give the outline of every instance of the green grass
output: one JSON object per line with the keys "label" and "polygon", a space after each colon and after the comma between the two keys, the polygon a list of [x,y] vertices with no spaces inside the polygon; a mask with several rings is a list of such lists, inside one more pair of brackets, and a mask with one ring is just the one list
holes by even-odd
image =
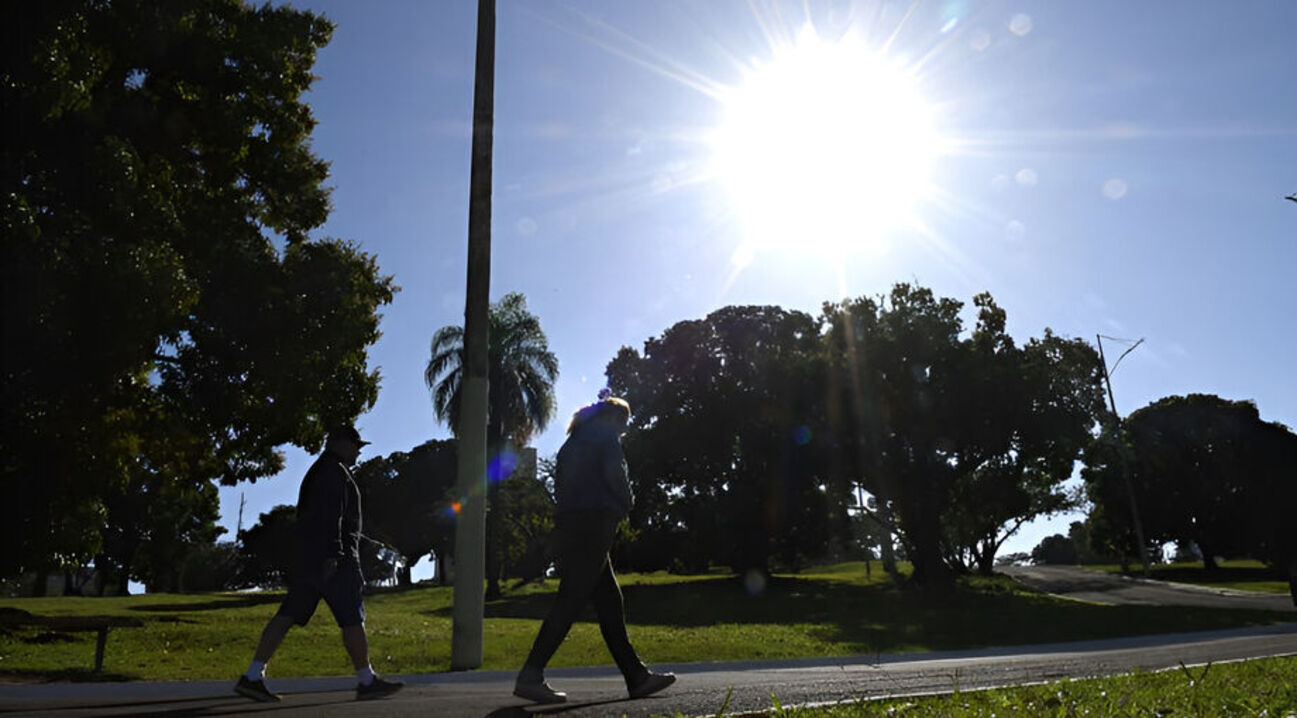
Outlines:
{"label": "green grass", "polygon": [[1058,681],[1046,684],[917,698],[864,701],[811,708],[772,708],[767,715],[780,718],[852,718],[914,716],[956,718],[1025,716],[1030,718],[1059,716],[1133,717],[1200,716],[1268,716],[1272,718],[1297,717],[1297,657],[1283,657],[1178,669],[1152,673],[1140,671],[1106,678]]}
{"label": "green grass", "polygon": [[[895,587],[876,567],[867,581],[862,564],[848,564],[775,577],[761,591],[751,595],[739,579],[723,576],[626,575],[623,582],[631,638],[645,659],[656,663],[755,659],[772,659],[948,649],[1061,641],[1290,622],[1291,614],[1259,611],[1093,605],[1056,599],[1026,590],[1005,577],[964,579],[953,595],[938,600]],[[125,615],[143,619],[143,629],[114,629],[109,637],[102,680],[224,679],[245,668],[263,625],[275,611],[282,592],[185,595],[153,594],[115,598],[0,598],[0,607],[15,607],[40,615]],[[452,588],[423,587],[366,597],[373,664],[383,673],[441,672],[449,669]],[[0,680],[100,679],[89,674],[94,652],[93,634],[59,634],[23,629],[0,633]],[[507,592],[503,599],[486,604],[484,669],[515,669],[526,653],[551,602],[557,583],[552,580]],[[322,604],[308,627],[291,632],[269,668],[272,676],[345,675],[351,672],[327,607]],[[611,664],[592,614],[587,613],[553,659],[551,666]]]}
{"label": "green grass", "polygon": [[[1228,560],[1219,563],[1217,571],[1205,571],[1201,562],[1181,562],[1150,566],[1150,578],[1158,580],[1199,585],[1217,588],[1280,594],[1286,594],[1290,591],[1286,579],[1282,579],[1275,570],[1256,560]],[[1088,565],[1083,568],[1117,574],[1122,573],[1121,567],[1116,565]],[[1139,575],[1140,566],[1132,564],[1131,575]]]}

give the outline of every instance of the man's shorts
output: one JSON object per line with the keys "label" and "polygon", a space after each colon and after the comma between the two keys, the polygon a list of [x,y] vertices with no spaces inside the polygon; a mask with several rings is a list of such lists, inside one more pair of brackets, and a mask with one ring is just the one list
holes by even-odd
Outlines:
{"label": "man's shorts", "polygon": [[343,563],[327,580],[291,580],[289,590],[276,615],[291,617],[296,625],[306,626],[322,599],[327,603],[339,627],[343,628],[364,624],[365,614],[362,596],[363,578],[358,565]]}

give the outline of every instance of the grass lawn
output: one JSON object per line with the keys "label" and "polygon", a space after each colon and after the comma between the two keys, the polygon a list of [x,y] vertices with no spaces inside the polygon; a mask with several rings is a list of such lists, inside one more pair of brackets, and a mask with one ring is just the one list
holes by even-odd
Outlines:
{"label": "grass lawn", "polygon": [[[751,594],[737,578],[722,576],[625,575],[623,581],[630,634],[641,654],[652,663],[807,657],[981,647],[1258,625],[1291,621],[1291,614],[1258,611],[1092,605],[1052,598],[1025,590],[1006,577],[964,579],[954,595],[939,600],[893,586],[876,566],[867,580],[863,564],[853,563],[775,577],[761,590]],[[0,680],[153,680],[230,678],[245,668],[265,621],[275,612],[281,592],[258,593],[154,594],[109,598],[0,598],[0,607],[19,608],[38,615],[124,615],[143,619],[144,628],[113,630],[109,636],[102,677],[92,676],[94,634],[60,634],[28,629],[0,632]],[[441,672],[449,669],[452,588],[421,587],[366,597],[372,661],[380,673]],[[510,591],[486,607],[484,669],[516,669],[525,655],[558,585],[552,580]],[[327,607],[322,604],[308,627],[291,632],[270,666],[270,676],[345,675],[351,671]],[[592,615],[587,615],[553,658],[552,666],[611,664]]]}
{"label": "grass lawn", "polygon": [[[1219,563],[1217,571],[1211,572],[1204,569],[1201,562],[1183,562],[1154,565],[1150,567],[1150,579],[1200,585],[1219,588],[1281,594],[1289,593],[1288,581],[1280,577],[1275,570],[1256,560],[1228,560]],[[1122,573],[1121,567],[1116,565],[1088,565],[1083,568],[1118,574]],[[1131,575],[1140,575],[1141,566],[1132,563]]]}
{"label": "grass lawn", "polygon": [[874,716],[939,716],[944,718],[1070,716],[1134,717],[1161,716],[1268,716],[1282,718],[1297,715],[1297,656],[1237,662],[1157,672],[1141,672],[1097,679],[1067,680],[1031,686],[959,693],[933,697],[868,701],[813,708],[772,709],[768,715],[783,718],[864,718]]}

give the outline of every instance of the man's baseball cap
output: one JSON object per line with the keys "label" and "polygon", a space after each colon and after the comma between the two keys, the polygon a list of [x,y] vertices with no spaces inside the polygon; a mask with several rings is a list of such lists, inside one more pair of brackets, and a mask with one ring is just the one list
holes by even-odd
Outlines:
{"label": "man's baseball cap", "polygon": [[328,440],[341,439],[345,439],[355,443],[358,446],[362,447],[371,443],[367,441],[362,440],[359,433],[353,425],[347,424],[333,428],[328,432]]}

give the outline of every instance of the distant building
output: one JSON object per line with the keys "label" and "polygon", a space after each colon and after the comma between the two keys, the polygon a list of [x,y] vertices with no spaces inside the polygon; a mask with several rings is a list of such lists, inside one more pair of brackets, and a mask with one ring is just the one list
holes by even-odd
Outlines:
{"label": "distant building", "polygon": [[533,447],[523,447],[518,452],[518,461],[511,476],[517,478],[527,478],[533,480],[537,480],[537,450]]}

